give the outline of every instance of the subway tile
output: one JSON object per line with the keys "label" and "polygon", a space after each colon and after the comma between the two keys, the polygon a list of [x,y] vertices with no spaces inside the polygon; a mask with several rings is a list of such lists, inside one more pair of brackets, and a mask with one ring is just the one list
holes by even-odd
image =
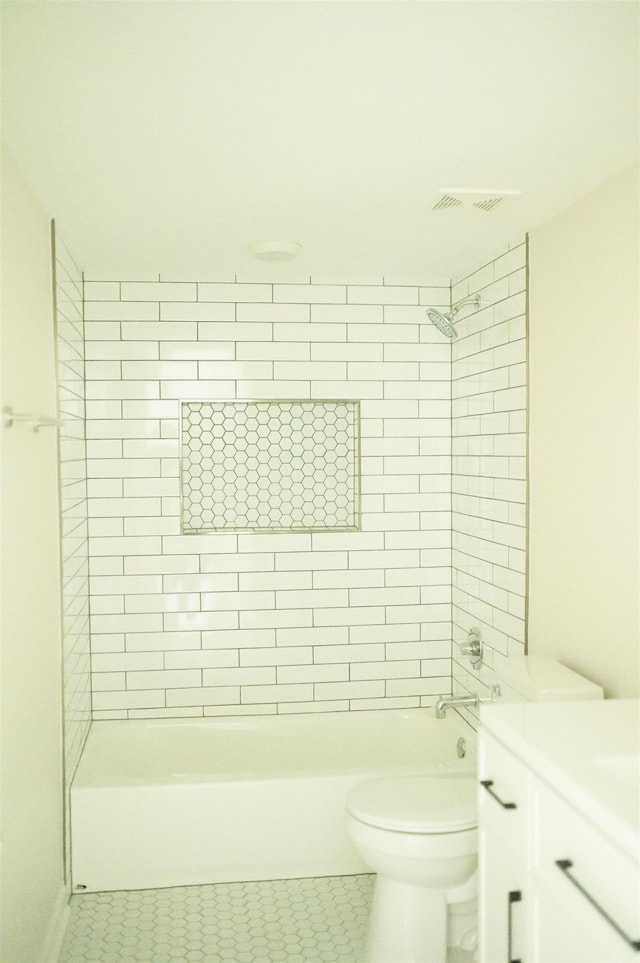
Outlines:
{"label": "subway tile", "polygon": [[[348,362],[352,361],[363,362],[383,362],[384,346],[380,344],[374,344],[339,342],[313,342],[310,346],[311,361],[337,361]],[[379,374],[381,369],[377,369]]]}
{"label": "subway tile", "polygon": [[298,629],[308,627],[313,624],[313,611],[309,609],[284,609],[275,610],[266,609],[262,610],[244,611],[239,612],[239,624],[241,629],[248,629],[271,628],[278,630],[294,627]]}
{"label": "subway tile", "polygon": [[231,630],[203,631],[202,636],[202,644],[205,649],[210,648],[227,649],[231,647],[236,647],[243,652],[254,648],[273,647],[276,637],[275,628],[256,628],[250,629],[235,628]]}
{"label": "subway tile", "polygon": [[172,632],[206,631],[210,630],[235,628],[238,624],[238,616],[236,611],[205,611],[201,612],[195,611],[185,611],[181,612],[167,612],[160,616],[165,630]]}
{"label": "subway tile", "polygon": [[273,301],[273,285],[262,283],[198,283],[198,300],[202,302],[269,302]]}
{"label": "subway tile", "polygon": [[340,625],[350,626],[355,625],[372,625],[384,620],[385,607],[377,606],[363,606],[356,608],[333,608],[319,609],[315,614],[315,623],[318,627]]}
{"label": "subway tile", "polygon": [[[350,322],[347,326],[347,341],[352,342],[380,343],[397,342],[406,343],[419,342],[419,329],[418,325],[403,324],[391,325],[380,323],[361,323],[355,324]],[[334,340],[345,340],[344,338]]]}
{"label": "subway tile", "polygon": [[275,604],[275,593],[271,591],[238,591],[236,592],[224,592],[202,593],[200,597],[203,611],[222,611],[230,609],[241,611],[260,609],[273,609]]}
{"label": "subway tile", "polygon": [[304,342],[288,343],[264,341],[265,342],[240,342],[234,345],[236,361],[302,361],[315,360],[311,356],[314,346]]}
{"label": "subway tile", "polygon": [[356,626],[351,626],[349,630],[350,644],[359,646],[366,642],[371,643],[395,645],[399,642],[412,641],[419,638],[420,632],[419,625],[410,623],[386,624],[382,623],[378,625]]}
{"label": "subway tile", "polygon": [[175,670],[233,668],[238,666],[238,651],[233,649],[225,650],[197,650],[165,651],[165,669]]}
{"label": "subway tile", "polygon": [[158,358],[159,351],[157,343],[149,341],[144,342],[126,341],[101,341],[96,340],[85,343],[85,356],[87,360],[103,361],[110,360],[153,360]]}
{"label": "subway tile", "polygon": [[317,664],[328,663],[354,663],[376,661],[384,661],[384,643],[364,643],[362,644],[336,645],[319,646],[315,648],[313,661]]}
{"label": "subway tile", "polygon": [[160,592],[162,588],[162,579],[160,575],[119,576],[92,576],[90,582],[90,590],[93,595],[138,593],[142,592],[147,593]]}
{"label": "subway tile", "polygon": [[96,330],[96,323],[103,322],[111,323],[120,322],[133,322],[140,321],[157,322],[159,318],[159,305],[153,302],[130,303],[109,301],[101,302],[96,301],[85,303],[85,337],[90,339],[96,336],[96,331],[101,330],[106,333],[102,335],[108,338],[106,326]]}
{"label": "subway tile", "polygon": [[[311,665],[314,661],[312,646],[292,646],[279,648],[271,647],[253,648],[240,651],[240,666],[254,666]],[[278,681],[286,681],[279,678]]]}
{"label": "subway tile", "polygon": [[241,700],[243,704],[266,703],[295,702],[309,702],[314,699],[313,684],[249,685],[242,685],[241,690]]}
{"label": "subway tile", "polygon": [[160,389],[160,394],[163,399],[188,400],[205,400],[216,399],[227,400],[236,398],[236,382],[232,380],[223,381],[209,380],[190,381],[186,380],[179,381],[162,381]]}
{"label": "subway tile", "polygon": [[314,649],[319,646],[339,644],[343,645],[348,642],[348,630],[346,626],[342,625],[315,627],[310,625],[306,627],[298,626],[294,628],[283,626],[276,628],[277,646],[293,646],[306,644],[313,645]]}
{"label": "subway tile", "polygon": [[258,666],[250,667],[204,669],[202,673],[204,686],[219,686],[238,685],[242,686],[261,685],[273,685],[276,681],[276,666]]}
{"label": "subway tile", "polygon": [[240,701],[240,690],[238,686],[213,686],[182,689],[178,688],[167,690],[166,697],[167,707],[204,706],[236,706]]}
{"label": "subway tile", "polygon": [[244,322],[239,321],[235,322],[198,322],[198,340],[203,341],[213,341],[248,342],[271,341],[273,337],[273,325],[269,322],[260,322],[256,321]]}
{"label": "subway tile", "polygon": [[256,303],[238,303],[236,309],[238,322],[265,322],[282,324],[283,323],[308,323],[310,318],[310,308],[308,304]]}
{"label": "subway tile", "polygon": [[418,678],[408,679],[400,679],[388,680],[386,684],[386,695],[391,696],[422,695],[437,695],[443,692],[448,692],[451,683],[450,676],[422,679]]}
{"label": "subway tile", "polygon": [[384,681],[378,680],[374,681],[355,681],[315,683],[315,697],[322,700],[329,699],[379,698],[383,696],[385,687]]}
{"label": "subway tile", "polygon": [[217,343],[213,342],[207,342],[162,340],[158,343],[159,351],[159,358],[163,360],[212,361],[233,361],[236,356],[235,344],[230,341]]}
{"label": "subway tile", "polygon": [[383,585],[388,574],[385,569],[369,569],[347,570],[342,569],[327,571],[313,569],[313,587],[318,589],[337,588],[363,588]]}
{"label": "subway tile", "polygon": [[226,321],[231,322],[235,321],[235,305],[231,304],[202,303],[188,302],[171,302],[163,301],[160,305],[160,319],[164,322],[181,322],[185,321],[212,322]]}
{"label": "subway tile", "polygon": [[244,572],[239,575],[239,586],[240,591],[273,590],[306,590],[312,588],[312,571],[290,571]]}
{"label": "subway tile", "polygon": [[171,282],[122,282],[121,287],[121,301],[195,301],[197,296],[197,287],[194,283]]}
{"label": "subway tile", "polygon": [[129,552],[125,561],[125,574],[163,574],[196,573],[199,567],[199,558],[195,555],[168,555],[160,554],[160,540],[158,540],[158,547],[157,554],[148,555],[144,552],[134,557]]}
{"label": "subway tile", "polygon": [[237,396],[243,399],[257,399],[261,400],[291,398],[300,398],[305,399],[311,397],[311,387],[309,381],[256,381],[240,380],[236,382]]}
{"label": "subway tile", "polygon": [[349,680],[350,674],[350,666],[343,664],[334,665],[327,664],[323,665],[278,666],[276,670],[278,684],[297,683],[315,683],[344,682]]}
{"label": "subway tile", "polygon": [[349,602],[349,596],[346,589],[311,589],[309,590],[278,590],[275,594],[275,604],[278,609],[283,609],[311,607],[315,610],[330,607],[348,606]]}
{"label": "subway tile", "polygon": [[200,593],[181,593],[171,594],[166,592],[159,594],[148,594],[138,595],[128,594],[125,599],[125,608],[127,613],[142,613],[146,612],[155,613],[159,612],[172,613],[199,612],[200,608]]}
{"label": "subway tile", "polygon": [[154,613],[130,613],[128,614],[96,615],[91,617],[91,631],[96,633],[158,631],[162,626],[162,615]]}
{"label": "subway tile", "polygon": [[96,692],[93,696],[92,703],[94,711],[118,709],[163,707],[165,703],[165,692],[162,688],[141,693],[137,691],[113,692]]}
{"label": "subway tile", "polygon": [[164,631],[160,632],[127,632],[126,637],[126,649],[128,653],[139,652],[164,652],[165,663],[169,654],[184,650],[191,650],[199,648],[201,636],[198,631],[186,632],[173,632]]}
{"label": "subway tile", "polygon": [[[244,552],[240,554],[234,554],[230,557],[230,553],[213,555],[201,554],[200,559],[201,571],[205,573],[212,572],[268,572],[274,570],[274,552],[264,551],[266,552]],[[286,552],[285,557],[290,554]]]}
{"label": "subway tile", "polygon": [[94,281],[85,281],[83,292],[85,302],[92,301],[111,301],[120,299],[120,282]]}
{"label": "subway tile", "polygon": [[349,285],[347,289],[347,299],[350,304],[366,304],[385,305],[390,304],[399,305],[406,304],[417,305],[419,301],[419,293],[417,287],[383,286],[367,286]]}
{"label": "subway tile", "polygon": [[124,672],[150,670],[161,670],[163,666],[163,656],[160,651],[140,653],[123,652],[110,654],[92,655],[92,667],[95,672]]}
{"label": "subway tile", "polygon": [[195,341],[198,337],[198,326],[196,322],[182,322],[174,323],[163,321],[161,327],[157,324],[146,320],[141,321],[123,321],[121,327],[123,340],[140,341],[151,341],[155,342],[172,340]]}
{"label": "subway tile", "polygon": [[295,284],[273,284],[273,302],[301,303],[306,304],[333,303],[346,303],[346,285]]}
{"label": "subway tile", "polygon": [[315,343],[322,342],[343,342],[347,340],[347,326],[343,324],[317,323],[280,323],[276,322],[273,326],[273,341],[294,343],[299,342]]}
{"label": "subway tile", "polygon": [[398,660],[393,662],[378,661],[372,662],[357,663],[352,666],[350,677],[353,681],[378,679],[404,679],[420,677],[420,662],[416,660]]}
{"label": "subway tile", "polygon": [[316,326],[320,323],[341,324],[357,324],[361,323],[378,324],[383,323],[383,308],[379,305],[337,304],[320,304],[312,303],[311,308],[311,320]]}
{"label": "subway tile", "polygon": [[223,573],[183,574],[166,574],[162,579],[162,587],[165,593],[190,593],[194,592],[235,591],[238,587],[238,575],[229,571]]}

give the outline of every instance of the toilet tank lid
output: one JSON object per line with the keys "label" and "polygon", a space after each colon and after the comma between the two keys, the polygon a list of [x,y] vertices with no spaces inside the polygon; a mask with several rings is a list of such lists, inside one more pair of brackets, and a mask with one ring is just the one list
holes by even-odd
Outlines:
{"label": "toilet tank lid", "polygon": [[602,699],[604,695],[602,687],[594,683],[545,654],[526,655],[514,655],[501,660],[501,666],[496,666],[503,688],[503,693],[507,698],[511,689],[514,696],[529,701],[553,701],[587,699]]}

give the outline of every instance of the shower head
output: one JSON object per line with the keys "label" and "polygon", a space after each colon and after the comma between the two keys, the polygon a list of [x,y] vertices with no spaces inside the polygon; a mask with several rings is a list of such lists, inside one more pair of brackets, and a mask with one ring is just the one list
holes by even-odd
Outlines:
{"label": "shower head", "polygon": [[454,312],[444,313],[434,308],[427,309],[427,314],[430,320],[444,336],[452,340],[458,335],[453,325]]}
{"label": "shower head", "polygon": [[427,309],[427,314],[430,320],[438,329],[441,333],[451,340],[457,337],[457,333],[454,326],[455,319],[458,313],[465,304],[472,304],[476,307],[479,307],[481,302],[479,293],[476,296],[462,300],[457,305],[453,306],[450,312],[442,312],[435,308],[431,308]]}

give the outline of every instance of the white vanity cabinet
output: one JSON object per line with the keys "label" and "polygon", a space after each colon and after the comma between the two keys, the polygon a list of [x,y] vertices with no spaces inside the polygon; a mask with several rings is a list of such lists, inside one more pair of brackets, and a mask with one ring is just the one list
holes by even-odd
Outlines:
{"label": "white vanity cabinet", "polygon": [[640,701],[626,700],[617,704],[609,702],[491,706],[482,712],[479,739],[479,782],[480,963],[640,963]]}

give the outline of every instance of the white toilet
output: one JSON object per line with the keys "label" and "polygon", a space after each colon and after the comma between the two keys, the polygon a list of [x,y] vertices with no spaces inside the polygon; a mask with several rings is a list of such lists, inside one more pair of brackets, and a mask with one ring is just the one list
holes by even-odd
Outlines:
{"label": "white toilet", "polygon": [[[347,831],[366,864],[377,874],[367,940],[366,963],[447,963],[447,948],[451,943],[451,906],[467,903],[475,896],[477,857],[477,784],[474,772],[449,770],[432,774],[378,778],[355,787],[347,798]],[[602,689],[545,656],[533,656],[507,660],[499,680],[505,701],[532,701],[603,698]],[[474,949],[468,936],[462,947]]]}

